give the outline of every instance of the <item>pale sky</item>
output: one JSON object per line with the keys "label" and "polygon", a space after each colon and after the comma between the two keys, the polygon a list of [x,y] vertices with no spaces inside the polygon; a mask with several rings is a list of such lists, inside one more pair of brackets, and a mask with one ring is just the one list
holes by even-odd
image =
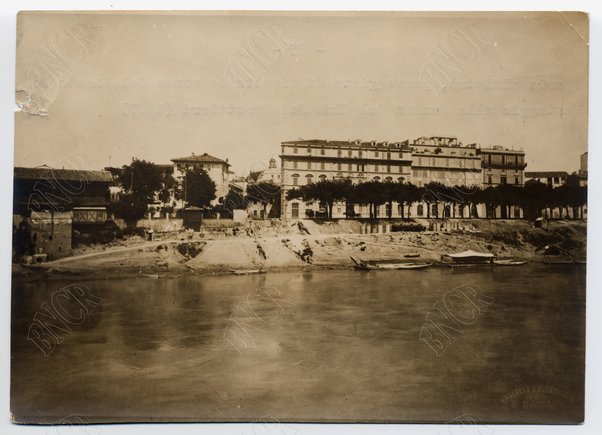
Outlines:
{"label": "pale sky", "polygon": [[[588,23],[585,16],[568,13],[404,14],[400,13],[352,14],[263,13],[191,14],[179,13],[131,14],[21,14],[19,18],[17,61],[17,88],[20,102],[27,99],[27,92],[47,110],[46,116],[16,113],[15,166],[69,166],[73,156],[87,169],[124,165],[136,157],[167,164],[171,158],[206,153],[228,160],[238,175],[266,167],[270,158],[279,154],[280,142],[293,139],[372,140],[396,141],[432,135],[456,135],[462,142],[524,148],[529,170],[577,170],[580,154],[587,150]],[[225,72],[240,59],[244,49],[267,59],[249,81],[253,86],[242,90],[227,80]],[[455,51],[464,62],[451,65],[437,93],[420,78],[433,62],[433,55],[440,49]],[[478,50],[461,38],[468,33],[478,39]]]}

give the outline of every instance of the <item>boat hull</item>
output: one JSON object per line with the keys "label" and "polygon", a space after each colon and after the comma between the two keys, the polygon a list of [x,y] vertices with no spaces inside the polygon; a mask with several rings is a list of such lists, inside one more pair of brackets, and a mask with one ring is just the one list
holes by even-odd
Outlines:
{"label": "boat hull", "polygon": [[399,262],[389,263],[384,262],[380,263],[371,263],[352,257],[351,258],[355,264],[355,268],[361,270],[405,270],[422,269],[428,267],[432,265],[432,263],[403,263]]}

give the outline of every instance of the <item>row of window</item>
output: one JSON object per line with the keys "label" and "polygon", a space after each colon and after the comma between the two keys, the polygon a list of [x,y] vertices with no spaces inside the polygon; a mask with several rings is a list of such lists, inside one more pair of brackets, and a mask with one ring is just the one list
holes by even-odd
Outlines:
{"label": "row of window", "polygon": [[525,156],[519,155],[510,155],[500,154],[502,155],[496,154],[494,155],[490,154],[486,154],[486,162],[490,164],[494,163],[495,164],[522,164]]}
{"label": "row of window", "polygon": [[[500,178],[500,183],[498,184],[508,184],[508,180],[506,175],[501,175]],[[491,175],[487,175],[487,182],[488,186],[493,184],[493,180]],[[516,176],[514,178],[514,185],[518,186],[519,184],[520,186],[520,178]]]}
{"label": "row of window", "polygon": [[416,160],[416,166],[420,166],[443,167],[468,168],[475,168],[480,160],[476,159],[450,158],[445,158],[425,157],[419,156]]}
{"label": "row of window", "polygon": [[192,164],[178,163],[176,166],[179,171],[193,170],[196,167],[206,170],[210,170],[221,166],[217,164],[205,163],[198,163]]}
{"label": "row of window", "polygon": [[404,169],[403,165],[394,165],[388,164],[378,165],[380,164],[369,165],[362,163],[354,164],[356,163],[343,163],[339,162],[335,164],[322,162],[316,163],[307,160],[304,165],[300,165],[300,161],[292,161],[292,169],[299,169],[301,166],[305,166],[305,169],[336,170],[340,171],[342,170],[362,172],[373,172],[402,173]]}
{"label": "row of window", "polygon": [[[299,174],[293,174],[291,177],[293,187],[300,185],[299,181],[301,177]],[[371,179],[374,181],[381,181],[390,182],[394,181],[393,177],[389,176],[382,179],[378,176],[375,176]],[[307,174],[305,177],[305,184],[311,184],[314,180],[314,176],[311,174]],[[327,178],[327,176],[323,174],[317,177],[319,181],[325,181]],[[397,177],[396,181],[403,182],[405,181],[405,177]],[[365,181],[368,179],[364,177],[359,177],[358,180],[361,181]],[[338,177],[333,177],[339,179],[343,178],[342,175]]]}
{"label": "row of window", "polygon": [[[336,153],[337,157],[341,157],[346,156],[346,157],[355,158],[372,157],[380,157],[388,159],[398,158],[403,160],[403,152],[378,151],[378,150],[371,151],[358,149],[356,153],[354,150],[349,149],[345,151],[339,148]],[[320,148],[315,150],[316,154],[314,155],[326,155],[325,148]],[[312,148],[306,148],[306,155],[313,155],[314,151]],[[293,154],[299,154],[299,147],[293,147]]]}

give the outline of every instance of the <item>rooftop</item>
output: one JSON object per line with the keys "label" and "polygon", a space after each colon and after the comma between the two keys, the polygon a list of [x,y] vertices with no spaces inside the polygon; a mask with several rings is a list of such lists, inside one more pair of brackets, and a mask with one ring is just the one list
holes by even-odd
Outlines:
{"label": "rooftop", "polygon": [[480,147],[478,148],[481,153],[490,154],[516,154],[523,155],[526,153],[520,148],[515,149],[511,149],[498,145],[493,145],[485,147]]}
{"label": "rooftop", "polygon": [[343,141],[339,140],[332,140],[314,139],[308,140],[301,139],[297,140],[280,142],[283,145],[290,145],[311,146],[322,147],[320,146],[331,147],[347,147],[364,148],[368,147],[385,148],[393,148],[408,149],[407,141],[398,141],[394,142],[384,141],[365,141],[360,139]]}
{"label": "rooftop", "polygon": [[564,171],[535,171],[533,172],[525,172],[524,176],[527,178],[538,178],[559,177],[564,177],[564,178],[568,177],[568,172]]}
{"label": "rooftop", "polygon": [[111,173],[107,171],[80,170],[72,169],[56,169],[45,165],[36,168],[14,167],[14,178],[20,180],[49,180],[100,182],[112,183],[113,179]]}
{"label": "rooftop", "polygon": [[228,162],[218,158],[210,155],[206,153],[199,155],[195,155],[193,152],[191,156],[171,159],[172,162],[201,163],[221,163],[230,166]]}

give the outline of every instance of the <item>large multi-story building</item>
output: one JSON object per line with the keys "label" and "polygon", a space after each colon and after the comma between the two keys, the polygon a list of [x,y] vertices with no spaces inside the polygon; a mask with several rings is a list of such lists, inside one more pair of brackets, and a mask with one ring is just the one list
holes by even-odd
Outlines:
{"label": "large multi-story building", "polygon": [[477,152],[482,159],[481,164],[483,171],[483,187],[496,186],[502,184],[512,184],[521,187],[524,183],[524,170],[527,165],[525,161],[525,154],[523,150],[516,150],[505,148],[501,146],[485,147],[477,148]]}
{"label": "large multi-story building", "polygon": [[[366,142],[359,140],[351,141],[300,140],[281,142],[281,179],[282,193],[281,214],[282,218],[303,218],[307,216],[307,211],[320,212],[318,204],[307,204],[303,201],[298,199],[286,201],[286,192],[298,186],[329,179],[350,179],[354,184],[370,180],[389,181],[408,181],[412,161],[410,149],[403,142]],[[364,215],[363,210],[349,210],[342,204],[337,204],[333,209],[333,217],[344,217],[350,213]]]}
{"label": "large multi-story building", "polygon": [[[408,213],[403,213],[399,204],[393,204],[391,216],[435,217],[484,216],[483,207],[473,204],[470,196],[474,191],[473,187],[484,187],[511,184],[520,186],[524,185],[525,151],[509,149],[500,146],[480,147],[475,144],[465,145],[454,136],[423,136],[412,141],[384,142],[305,140],[282,142],[281,166],[282,198],[281,209],[283,218],[303,218],[319,210],[319,205],[305,202],[300,199],[286,201],[286,192],[296,187],[326,179],[350,179],[354,184],[372,180],[410,182],[419,187],[424,187],[433,181],[449,187],[458,187],[451,198],[449,192],[426,192],[430,195],[425,201],[413,203]],[[366,207],[336,204],[333,210],[333,217],[339,218],[351,215],[367,217]],[[503,218],[521,218],[522,212],[518,207],[501,213]],[[388,216],[387,204],[376,209],[377,216]]]}

